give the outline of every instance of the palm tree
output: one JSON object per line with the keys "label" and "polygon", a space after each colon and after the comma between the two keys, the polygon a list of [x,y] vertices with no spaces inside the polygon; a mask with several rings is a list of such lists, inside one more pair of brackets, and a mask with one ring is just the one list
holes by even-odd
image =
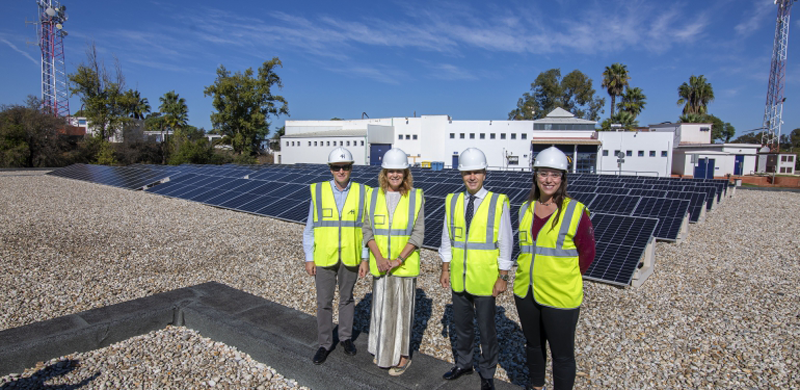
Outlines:
{"label": "palm tree", "polygon": [[602,87],[607,89],[608,93],[611,97],[611,112],[610,117],[614,117],[615,100],[617,96],[621,96],[624,89],[628,84],[629,77],[626,65],[619,63],[615,63],[606,67],[603,73],[603,78]]}
{"label": "palm tree", "polygon": [[682,123],[702,123],[709,122],[709,121],[705,115],[694,113],[688,113],[681,115],[679,118],[679,122]]}
{"label": "palm tree", "polygon": [[689,83],[684,82],[678,89],[679,99],[677,105],[684,105],[682,114],[694,114],[703,115],[707,114],[707,104],[714,100],[714,95],[712,85],[708,83],[703,75],[697,76],[692,75],[689,80]]}
{"label": "palm tree", "polygon": [[143,98],[139,91],[135,91],[129,88],[122,97],[122,103],[123,109],[128,116],[129,117],[135,119],[144,119],[150,111],[150,104],[147,100],[147,98]]}
{"label": "palm tree", "polygon": [[639,115],[646,105],[646,97],[640,88],[633,88],[627,87],[622,97],[621,102],[617,104],[617,108],[621,111],[631,113],[634,119]]}
{"label": "palm tree", "polygon": [[159,99],[161,103],[159,110],[163,115],[166,126],[173,131],[187,125],[188,121],[188,108],[184,98],[180,98],[178,94],[173,90],[166,93]]}

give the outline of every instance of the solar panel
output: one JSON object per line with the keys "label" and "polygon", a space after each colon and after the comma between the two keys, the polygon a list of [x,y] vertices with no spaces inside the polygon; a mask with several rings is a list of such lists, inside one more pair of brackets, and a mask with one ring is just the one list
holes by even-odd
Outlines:
{"label": "solar panel", "polygon": [[592,212],[606,212],[623,215],[630,215],[638,204],[640,198],[631,196],[625,196],[606,194],[598,194],[589,206],[587,205]]}
{"label": "solar panel", "polygon": [[591,217],[596,243],[596,254],[595,259],[585,274],[584,278],[620,285],[629,285],[637,268],[644,257],[648,246],[652,244],[652,237],[658,224],[658,220],[654,218],[636,217],[597,213],[593,213]]}

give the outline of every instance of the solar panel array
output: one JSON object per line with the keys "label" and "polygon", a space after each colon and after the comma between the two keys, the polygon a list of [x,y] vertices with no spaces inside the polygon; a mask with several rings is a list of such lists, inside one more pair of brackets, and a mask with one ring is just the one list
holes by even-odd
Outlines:
{"label": "solar panel array", "polygon": [[[685,221],[698,222],[703,212],[722,200],[729,184],[724,180],[659,178],[579,174],[569,174],[568,191],[571,196],[585,204],[590,209],[597,245],[597,255],[585,278],[621,285],[628,285],[648,246],[654,239],[676,241]],[[51,175],[132,189],[142,189],[155,194],[198,202],[213,206],[305,224],[308,215],[310,194],[308,184],[332,179],[327,166],[318,164],[242,166],[238,165],[193,165],[167,166],[138,164],[125,167],[77,164],[53,171]],[[441,239],[447,194],[465,190],[458,171],[435,171],[413,167],[414,186],[424,190],[426,228],[423,247],[438,249]],[[487,189],[508,195],[513,226],[517,224],[519,208],[531,192],[532,176],[530,172],[504,171],[490,171],[484,183]],[[379,166],[355,166],[351,180],[374,187],[378,186]],[[515,228],[514,259],[518,253],[517,233]]]}

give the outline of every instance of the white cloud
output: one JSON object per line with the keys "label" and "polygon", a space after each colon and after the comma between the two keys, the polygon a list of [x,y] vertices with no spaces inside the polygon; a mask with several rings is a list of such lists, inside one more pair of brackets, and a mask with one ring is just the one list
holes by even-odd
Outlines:
{"label": "white cloud", "polygon": [[433,64],[423,61],[423,64],[427,66],[432,72],[430,75],[431,78],[443,80],[477,80],[477,77],[467,70],[451,64]]}
{"label": "white cloud", "polygon": [[32,62],[35,66],[40,66],[40,62],[35,59],[28,53],[18,48],[11,42],[4,38],[0,38],[0,42],[1,41],[5,43],[9,46],[15,51],[21,54]]}
{"label": "white cloud", "polygon": [[746,18],[737,25],[734,28],[737,34],[741,36],[749,36],[760,28],[766,26],[767,16],[770,14],[778,11],[772,1],[756,0],[753,4],[752,10],[746,12],[745,15]]}

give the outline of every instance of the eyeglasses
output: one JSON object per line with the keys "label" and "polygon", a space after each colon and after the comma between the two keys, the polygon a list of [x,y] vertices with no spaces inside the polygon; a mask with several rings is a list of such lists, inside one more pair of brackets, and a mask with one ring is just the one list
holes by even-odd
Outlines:
{"label": "eyeglasses", "polygon": [[352,169],[352,165],[330,165],[331,172],[332,171],[337,172],[341,170],[348,171],[349,171]]}
{"label": "eyeglasses", "polygon": [[563,175],[561,172],[550,172],[538,171],[540,172],[536,172],[536,174],[540,179],[544,179],[548,177],[555,179],[561,179]]}

